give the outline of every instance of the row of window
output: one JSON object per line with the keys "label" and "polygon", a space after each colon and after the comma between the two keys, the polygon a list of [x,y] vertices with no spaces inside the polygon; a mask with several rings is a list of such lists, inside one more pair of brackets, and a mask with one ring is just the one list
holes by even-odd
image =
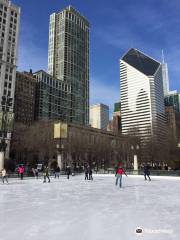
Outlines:
{"label": "row of window", "polygon": [[[6,14],[7,10],[7,7],[2,4],[0,4],[0,11],[1,13],[3,9]],[[16,12],[12,10],[11,11],[11,16],[13,16],[17,17],[17,12]]]}
{"label": "row of window", "polygon": [[41,82],[45,83],[50,87],[54,87],[58,89],[64,90],[65,91],[69,91],[67,92],[71,91],[70,85],[69,87],[66,83],[61,82],[63,81],[57,80],[56,80],[52,78],[51,77],[44,74],[43,74],[41,79],[41,76],[36,75],[37,80],[39,80]]}

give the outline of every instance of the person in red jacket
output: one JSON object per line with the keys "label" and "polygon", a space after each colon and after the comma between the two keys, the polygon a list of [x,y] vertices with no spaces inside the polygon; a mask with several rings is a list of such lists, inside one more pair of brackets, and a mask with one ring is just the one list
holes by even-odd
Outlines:
{"label": "person in red jacket", "polygon": [[127,175],[121,165],[120,164],[116,172],[116,185],[118,185],[118,179],[119,181],[119,186],[121,189],[122,185],[122,176],[124,173],[127,177]]}
{"label": "person in red jacket", "polygon": [[25,170],[23,166],[23,165],[19,167],[18,170],[18,171],[20,175],[20,179],[23,180],[23,175]]}

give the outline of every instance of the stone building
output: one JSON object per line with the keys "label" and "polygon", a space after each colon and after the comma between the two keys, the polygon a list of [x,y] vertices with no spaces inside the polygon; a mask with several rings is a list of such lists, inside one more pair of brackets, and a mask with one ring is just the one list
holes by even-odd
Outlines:
{"label": "stone building", "polygon": [[[63,154],[63,167],[69,165],[75,168],[82,168],[85,164],[89,164],[99,169],[105,169],[113,167],[123,161],[123,165],[129,168],[132,167],[133,159],[132,145],[136,145],[138,140],[134,137],[129,137],[129,136],[106,131],[106,130],[97,129],[87,126],[72,124],[68,124],[67,129],[67,139],[54,139],[53,128],[55,122],[51,121],[42,122],[38,121],[33,125],[25,129],[23,126],[16,126],[13,139],[11,151],[12,157],[19,160],[22,163],[32,162],[33,158],[36,162],[47,162],[51,159],[56,159],[59,152]],[[140,150],[137,157],[140,162]]]}

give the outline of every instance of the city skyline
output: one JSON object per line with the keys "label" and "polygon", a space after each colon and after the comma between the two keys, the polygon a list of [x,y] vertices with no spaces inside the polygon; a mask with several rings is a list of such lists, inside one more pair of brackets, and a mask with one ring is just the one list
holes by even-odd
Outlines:
{"label": "city skyline", "polygon": [[[90,21],[91,29],[90,52],[90,104],[94,104],[100,102],[110,106],[110,112],[112,112],[114,102],[119,102],[119,67],[118,62],[124,52],[128,50],[132,46],[161,61],[161,51],[164,50],[165,60],[168,64],[170,80],[170,90],[179,89],[180,83],[180,70],[178,67],[178,60],[180,56],[180,51],[177,50],[180,44],[179,31],[175,26],[180,22],[180,18],[178,14],[180,6],[177,1],[170,2],[166,1],[156,1],[146,2],[138,1],[136,5],[128,1],[124,4],[123,1],[116,1],[112,4],[107,1],[104,2],[103,9],[100,3],[93,1],[85,4],[81,1],[60,1],[56,0],[50,5],[48,0],[43,0],[43,11],[41,10],[42,5],[40,0],[38,4],[34,0],[27,2],[20,0],[14,0],[13,2],[21,7],[22,12],[20,36],[18,70],[27,70],[31,68],[35,71],[39,69],[47,70],[48,42],[49,16],[52,12],[57,11],[71,4],[75,8]],[[137,16],[137,11],[142,13]],[[40,10],[42,13],[39,17]],[[34,12],[34,5],[36,7]]]}

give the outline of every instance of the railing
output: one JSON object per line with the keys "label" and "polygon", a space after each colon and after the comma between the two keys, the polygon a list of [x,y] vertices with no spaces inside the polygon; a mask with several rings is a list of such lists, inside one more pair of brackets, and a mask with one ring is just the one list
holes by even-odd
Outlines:
{"label": "railing", "polygon": [[[155,176],[180,176],[180,170],[156,170],[152,169],[151,171],[150,169],[150,175]],[[109,169],[98,169],[98,171],[94,171],[94,173],[103,174],[115,174],[115,169],[111,168],[107,168]],[[137,170],[129,169],[125,169],[126,173],[130,175],[144,175],[144,174],[143,170]]]}
{"label": "railing", "polygon": [[[150,175],[153,176],[180,176],[180,170],[150,170]],[[93,168],[93,174],[115,174],[115,172],[116,172],[114,168],[109,168],[107,169],[101,169],[95,170]],[[144,175],[144,174],[143,170],[137,170],[129,169],[125,169],[126,173],[129,175]],[[17,173],[8,173],[8,177],[13,178],[17,178],[21,176]],[[33,177],[35,176],[31,173],[24,173],[24,177]],[[84,174],[84,171],[80,172],[74,172],[72,171],[75,175]],[[43,172],[39,172],[38,177],[42,177],[43,176]],[[49,174],[50,176],[54,176],[54,172],[52,171],[50,171]],[[66,173],[65,171],[61,171],[60,174],[61,175],[65,175]],[[1,178],[1,173],[0,176]]]}

